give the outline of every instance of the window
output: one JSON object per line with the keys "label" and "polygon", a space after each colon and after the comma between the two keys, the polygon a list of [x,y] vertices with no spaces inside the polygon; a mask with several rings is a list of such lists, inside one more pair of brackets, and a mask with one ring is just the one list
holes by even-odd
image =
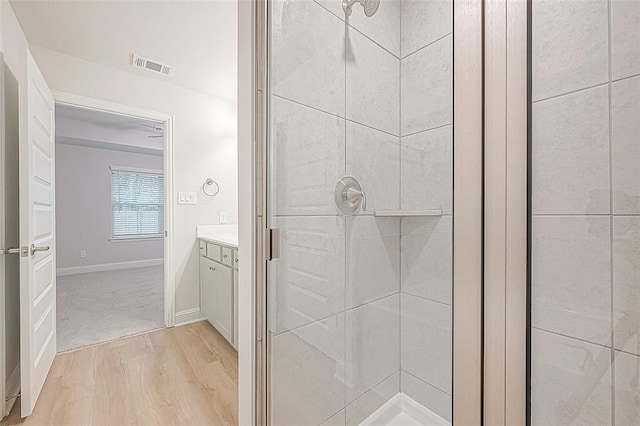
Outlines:
{"label": "window", "polygon": [[164,178],[161,171],[145,170],[111,166],[112,228],[112,239],[151,238],[163,237],[164,232]]}

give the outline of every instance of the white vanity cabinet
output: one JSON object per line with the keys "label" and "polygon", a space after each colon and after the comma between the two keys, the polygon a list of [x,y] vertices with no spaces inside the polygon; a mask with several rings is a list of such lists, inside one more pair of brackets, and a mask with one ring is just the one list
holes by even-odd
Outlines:
{"label": "white vanity cabinet", "polygon": [[200,283],[201,311],[204,317],[236,348],[237,339],[237,268],[233,267],[237,264],[237,250],[238,249],[200,240]]}

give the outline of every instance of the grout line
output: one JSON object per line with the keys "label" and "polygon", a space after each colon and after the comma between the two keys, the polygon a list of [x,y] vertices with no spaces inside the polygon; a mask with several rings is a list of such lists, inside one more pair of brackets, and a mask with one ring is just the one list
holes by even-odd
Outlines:
{"label": "grout line", "polygon": [[[371,126],[349,118],[339,114],[326,111],[316,107],[308,105],[298,101],[282,96],[283,95],[272,94],[272,97],[289,102],[327,115],[341,119],[347,122],[354,123],[385,134],[394,137],[399,138],[400,136],[391,132],[377,128]],[[345,97],[345,110],[346,108],[346,95]],[[437,128],[430,129],[428,130],[433,130]],[[445,125],[439,127],[445,127]]]}
{"label": "grout line", "polygon": [[450,304],[436,300],[427,297],[414,294],[410,293],[406,291],[401,291],[401,293],[405,295],[415,297],[424,300],[434,303],[451,308],[454,307]]}
{"label": "grout line", "polygon": [[640,358],[640,354],[635,353],[627,351],[622,349],[618,349],[614,347],[612,348],[614,352],[618,352],[623,354]]}
{"label": "grout line", "polygon": [[395,371],[384,378],[378,382],[374,385],[370,387],[360,395],[353,400],[347,404],[345,408],[356,403],[356,402],[362,398],[368,393],[372,391],[377,387],[387,380],[391,378],[392,376],[396,374],[400,375],[401,370],[395,370]]}
{"label": "grout line", "polygon": [[610,374],[611,424],[615,426],[615,350],[612,348],[615,346],[614,319],[614,281],[613,266],[614,262],[613,255],[613,228],[614,224],[613,217],[613,159],[612,155],[613,151],[612,128],[612,28],[611,5],[611,0],[607,0],[608,26],[607,40],[608,44],[608,135],[608,150],[609,180],[609,200],[610,204],[609,209],[611,213],[609,216],[610,227],[609,231],[610,269],[610,339],[611,345]]}
{"label": "grout line", "polygon": [[453,34],[453,32],[452,31],[434,40],[414,51],[400,58],[401,59],[403,60],[433,45],[449,36]]}
{"label": "grout line", "polygon": [[610,83],[608,82],[609,81],[589,86],[558,94],[532,101],[534,105],[541,102],[553,100],[569,95],[576,94],[585,91],[606,86]]}
{"label": "grout line", "polygon": [[441,125],[440,125],[430,128],[410,133],[401,135],[400,137],[402,138],[414,136],[423,133],[425,133],[441,129],[447,127],[453,127],[453,123],[449,123]]}
{"label": "grout line", "polygon": [[640,77],[640,73],[639,73],[628,76],[615,79],[611,79],[611,82],[614,83],[621,82],[627,80],[636,78]]}
{"label": "grout line", "polygon": [[548,329],[537,326],[532,325],[531,328],[534,329],[552,334],[562,337],[570,339],[593,345],[600,347],[604,349],[612,349],[612,346],[588,340],[574,336],[569,335],[558,332]]}
{"label": "grout line", "polygon": [[[403,314],[402,291],[402,248],[403,240],[402,231],[403,219],[401,216],[398,222],[399,226],[398,263],[399,290],[398,303],[398,339],[399,369],[400,371],[398,381],[399,392],[402,392],[402,355],[403,351],[402,336],[402,318]],[[399,153],[398,162],[399,166],[398,171],[398,205],[401,210],[402,208],[402,136],[401,138],[403,125],[402,116],[402,59],[399,59],[399,84],[398,99],[399,121],[399,128],[398,149]],[[403,1],[401,1],[399,7],[399,39],[400,55],[402,58],[402,25]]]}
{"label": "grout line", "polygon": [[450,397],[452,396],[452,393],[445,391],[431,383],[418,377],[410,372],[405,370],[403,370],[405,373],[424,383],[440,392],[444,393],[445,394]]}
{"label": "grout line", "polygon": [[349,23],[348,20],[338,15],[320,3],[316,0],[313,0],[314,3],[324,9],[332,15],[336,17],[346,25],[360,34],[397,59],[402,59],[396,54],[395,54],[372,38],[359,29]]}
{"label": "grout line", "polygon": [[[348,244],[349,219],[345,218],[343,222],[344,244],[344,253],[345,259],[344,264],[344,294],[343,298],[344,320],[344,365],[345,371],[344,394],[343,406],[345,411],[345,422],[346,420],[347,394],[348,373],[347,368],[347,358],[348,336],[347,329],[348,325],[346,312],[347,302],[347,286],[349,286],[349,268],[352,260]],[[344,105],[345,117],[347,114],[347,89],[349,82],[347,78],[348,70],[347,61],[348,55],[347,48],[350,48],[349,39],[349,27],[345,16],[344,27],[344,38],[343,42],[344,46],[343,53],[344,79]],[[348,155],[347,124],[345,121],[344,130],[344,145],[345,153],[344,157],[345,165],[344,170],[347,174]]]}

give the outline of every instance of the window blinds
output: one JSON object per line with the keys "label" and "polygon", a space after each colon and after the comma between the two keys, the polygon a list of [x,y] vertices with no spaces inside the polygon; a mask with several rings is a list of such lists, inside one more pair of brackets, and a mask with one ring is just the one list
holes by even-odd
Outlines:
{"label": "window blinds", "polygon": [[158,237],[164,235],[164,178],[162,172],[157,171],[119,168],[111,166],[111,175],[112,217],[112,239]]}

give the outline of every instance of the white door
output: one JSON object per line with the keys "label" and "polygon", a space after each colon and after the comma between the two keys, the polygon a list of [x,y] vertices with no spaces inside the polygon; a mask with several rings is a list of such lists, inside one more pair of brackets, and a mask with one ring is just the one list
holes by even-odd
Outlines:
{"label": "white door", "polygon": [[21,413],[23,417],[31,415],[56,353],[56,294],[54,220],[54,99],[33,59],[29,53],[28,58],[28,143],[21,144],[20,153],[20,236],[21,250],[20,281],[21,373]]}

